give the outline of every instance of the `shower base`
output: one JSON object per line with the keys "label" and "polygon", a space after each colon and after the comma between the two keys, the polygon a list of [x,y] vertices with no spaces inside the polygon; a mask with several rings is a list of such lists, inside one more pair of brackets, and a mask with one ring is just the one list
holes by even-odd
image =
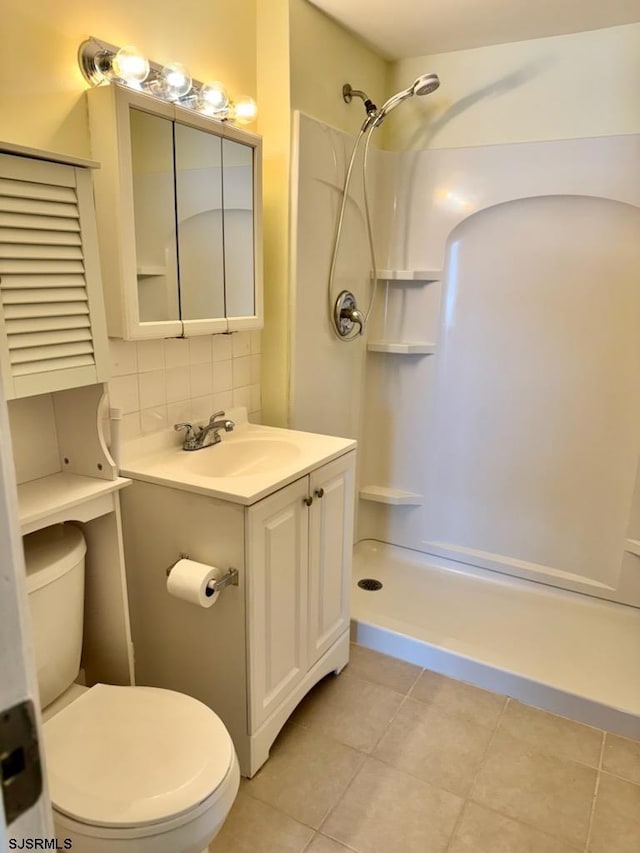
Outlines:
{"label": "shower base", "polygon": [[[631,737],[640,738],[640,610],[477,568],[367,539],[355,546],[351,601],[352,639],[361,645],[509,696],[564,716]],[[382,588],[373,592],[356,585],[363,579],[380,580]]]}

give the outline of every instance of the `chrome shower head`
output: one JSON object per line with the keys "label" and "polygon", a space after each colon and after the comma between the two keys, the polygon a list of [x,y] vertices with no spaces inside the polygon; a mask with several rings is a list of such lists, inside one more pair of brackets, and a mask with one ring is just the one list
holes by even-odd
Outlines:
{"label": "chrome shower head", "polygon": [[436,90],[440,84],[438,76],[434,73],[422,75],[416,79],[411,86],[389,98],[379,111],[374,122],[374,126],[378,126],[386,116],[390,112],[407,99],[415,95],[421,96],[429,94]]}

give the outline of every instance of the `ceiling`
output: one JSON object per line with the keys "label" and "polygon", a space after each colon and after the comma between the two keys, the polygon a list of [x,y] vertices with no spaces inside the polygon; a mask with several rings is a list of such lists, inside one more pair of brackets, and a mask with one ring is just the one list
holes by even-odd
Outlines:
{"label": "ceiling", "polygon": [[396,59],[591,30],[640,21],[640,0],[526,0],[309,0],[317,7],[368,43],[378,53],[388,59]]}

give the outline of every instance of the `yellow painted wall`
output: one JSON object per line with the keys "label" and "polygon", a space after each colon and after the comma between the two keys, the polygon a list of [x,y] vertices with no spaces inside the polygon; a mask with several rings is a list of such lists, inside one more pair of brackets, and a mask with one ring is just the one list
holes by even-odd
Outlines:
{"label": "yellow painted wall", "polygon": [[264,276],[265,284],[265,326],[262,338],[262,419],[265,424],[287,426],[289,375],[289,213],[290,135],[289,0],[257,0],[257,51],[258,131],[263,137]]}
{"label": "yellow painted wall", "polygon": [[436,71],[441,77],[441,88],[430,96],[414,99],[389,116],[385,124],[385,146],[393,149],[454,147],[608,135],[640,132],[640,23],[593,31],[413,58],[393,63],[391,90],[406,88],[421,73]]}
{"label": "yellow painted wall", "polygon": [[391,65],[306,0],[290,0],[291,26],[291,109],[298,109],[332,126],[352,133],[357,132],[365,116],[362,100],[355,100],[348,106],[342,98],[342,85],[347,82],[354,88],[364,90],[379,107],[385,99]]}
{"label": "yellow painted wall", "polygon": [[83,92],[87,85],[78,68],[76,56],[79,43],[90,35],[121,46],[132,42],[157,62],[183,61],[197,79],[222,79],[232,95],[246,94],[256,97],[255,0],[236,0],[232,3],[212,2],[204,3],[199,0],[156,0],[152,3],[111,0],[101,3],[84,0],[2,0],[2,21],[0,25],[0,135],[3,141],[83,156],[90,156],[88,124]]}

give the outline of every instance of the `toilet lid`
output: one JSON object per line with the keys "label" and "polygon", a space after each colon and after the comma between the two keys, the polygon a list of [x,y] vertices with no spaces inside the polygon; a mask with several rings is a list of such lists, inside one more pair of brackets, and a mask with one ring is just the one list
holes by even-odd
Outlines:
{"label": "toilet lid", "polygon": [[210,708],[189,696],[168,690],[145,687],[122,687],[97,684],[44,724],[45,752],[51,801],[56,809],[81,822],[96,825],[124,827],[167,820],[193,808],[212,794],[228,773],[234,755],[232,741],[222,722]]}

